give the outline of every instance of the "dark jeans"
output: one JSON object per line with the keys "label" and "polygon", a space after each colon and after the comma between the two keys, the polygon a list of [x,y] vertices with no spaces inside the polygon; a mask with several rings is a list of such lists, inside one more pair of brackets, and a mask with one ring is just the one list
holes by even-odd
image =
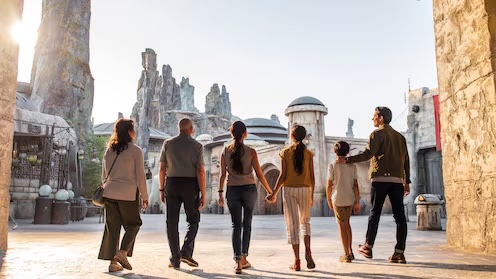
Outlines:
{"label": "dark jeans", "polygon": [[133,249],[136,237],[142,223],[140,216],[139,205],[139,200],[138,198],[134,201],[125,201],[109,199],[105,199],[105,216],[106,216],[104,233],[98,258],[104,260],[112,260],[119,249],[119,243],[121,226],[125,228],[125,233],[120,244],[120,250],[125,250],[130,258],[133,253]]}
{"label": "dark jeans", "polygon": [[[165,189],[166,207],[166,213],[167,235],[171,253],[170,262],[175,265],[179,265],[180,258],[181,256],[192,257],[194,248],[194,244],[198,229],[198,225],[200,220],[200,213],[198,209],[199,205],[199,186],[196,178],[182,177],[169,177],[166,181]],[[180,209],[183,202],[188,224],[188,228],[182,248],[180,249],[178,228]]]}
{"label": "dark jeans", "polygon": [[403,185],[399,183],[379,182],[372,182],[371,195],[372,208],[369,216],[368,227],[366,235],[366,242],[371,248],[374,244],[376,237],[382,209],[386,196],[388,196],[392,206],[393,214],[396,224],[396,240],[397,242],[395,248],[396,252],[404,253],[407,234],[407,224],[404,212],[404,205],[403,201],[404,193],[404,189]]}
{"label": "dark jeans", "polygon": [[232,224],[232,243],[235,259],[240,259],[242,255],[247,256],[249,248],[251,233],[252,218],[257,198],[257,188],[253,183],[248,185],[234,186],[228,186],[226,196],[227,200],[227,204],[231,214]]}

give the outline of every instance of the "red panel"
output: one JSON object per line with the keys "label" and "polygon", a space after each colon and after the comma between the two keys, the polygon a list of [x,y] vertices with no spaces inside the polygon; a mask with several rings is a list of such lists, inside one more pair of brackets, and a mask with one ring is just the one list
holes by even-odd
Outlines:
{"label": "red panel", "polygon": [[440,96],[436,95],[434,97],[433,95],[434,107],[435,125],[436,145],[436,149],[437,151],[441,151],[441,136],[440,131],[441,127],[440,120],[440,114],[439,97]]}

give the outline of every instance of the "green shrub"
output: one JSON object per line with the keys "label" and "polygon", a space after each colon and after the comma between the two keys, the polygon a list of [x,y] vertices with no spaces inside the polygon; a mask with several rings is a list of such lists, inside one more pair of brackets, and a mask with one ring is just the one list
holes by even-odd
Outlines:
{"label": "green shrub", "polygon": [[[84,158],[82,162],[82,182],[83,188],[81,192],[82,195],[87,198],[91,198],[94,192],[101,184],[101,173],[102,167],[101,163],[106,146],[107,137],[91,135],[87,139],[85,150],[85,154]],[[96,152],[96,157],[98,160],[98,162],[94,162],[93,158],[94,149]]]}

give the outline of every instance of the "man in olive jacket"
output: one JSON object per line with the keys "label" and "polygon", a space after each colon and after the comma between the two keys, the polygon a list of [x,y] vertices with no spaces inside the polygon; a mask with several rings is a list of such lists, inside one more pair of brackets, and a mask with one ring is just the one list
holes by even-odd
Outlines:
{"label": "man in olive jacket", "polygon": [[392,128],[389,124],[392,118],[392,113],[390,109],[386,107],[376,107],[373,119],[374,126],[378,128],[370,135],[368,144],[365,151],[359,155],[347,157],[347,163],[352,163],[365,161],[370,159],[370,166],[369,175],[372,182],[371,193],[371,198],[372,208],[370,212],[365,244],[359,246],[358,251],[367,258],[372,258],[372,250],[377,233],[381,212],[386,196],[389,196],[392,207],[394,218],[397,226],[395,251],[389,259],[390,262],[397,263],[406,263],[404,253],[407,234],[407,224],[404,212],[403,196],[409,195],[410,173],[409,157],[405,138],[398,132]]}

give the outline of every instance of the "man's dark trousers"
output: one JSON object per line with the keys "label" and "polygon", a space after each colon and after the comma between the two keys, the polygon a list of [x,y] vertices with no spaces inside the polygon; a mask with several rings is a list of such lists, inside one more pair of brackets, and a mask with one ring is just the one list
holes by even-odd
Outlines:
{"label": "man's dark trousers", "polygon": [[[192,257],[194,248],[194,244],[198,229],[198,225],[200,220],[200,213],[198,209],[199,205],[199,186],[196,178],[184,177],[168,177],[166,181],[165,191],[166,205],[167,232],[168,240],[171,252],[170,262],[175,266],[179,266],[181,256],[188,257]],[[182,248],[180,249],[178,228],[180,209],[183,202],[188,224],[188,228]]]}
{"label": "man's dark trousers", "polygon": [[395,248],[396,252],[404,253],[407,234],[407,224],[404,212],[404,205],[403,201],[404,193],[404,187],[402,183],[380,182],[372,182],[371,193],[371,198],[372,208],[369,216],[368,227],[366,235],[366,242],[371,248],[374,244],[377,233],[381,212],[386,197],[388,195],[392,206],[393,214],[397,226],[396,233],[396,238],[397,242]]}

